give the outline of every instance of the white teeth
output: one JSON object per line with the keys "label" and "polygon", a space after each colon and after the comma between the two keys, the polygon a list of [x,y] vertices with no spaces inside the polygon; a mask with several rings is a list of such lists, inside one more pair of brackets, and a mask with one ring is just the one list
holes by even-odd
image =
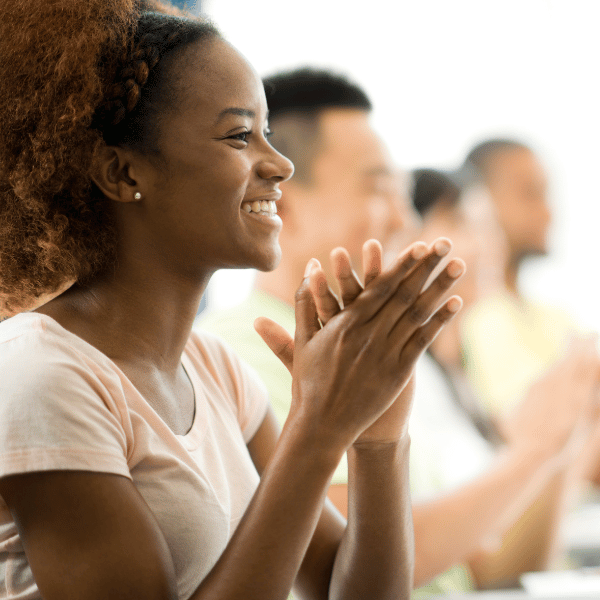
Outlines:
{"label": "white teeth", "polygon": [[261,201],[257,200],[252,202],[246,202],[242,203],[242,207],[244,211],[248,213],[252,212],[257,213],[267,213],[271,215],[277,214],[277,210],[276,201],[272,200],[269,201],[265,200]]}

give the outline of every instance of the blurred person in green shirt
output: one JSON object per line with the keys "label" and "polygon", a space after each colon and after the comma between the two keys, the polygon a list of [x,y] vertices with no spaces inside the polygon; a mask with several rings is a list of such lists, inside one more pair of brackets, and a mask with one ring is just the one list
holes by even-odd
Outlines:
{"label": "blurred person in green shirt", "polygon": [[496,419],[511,409],[537,377],[564,354],[571,336],[579,329],[574,320],[566,311],[546,303],[532,300],[523,294],[519,281],[519,275],[525,262],[548,254],[548,240],[552,217],[548,195],[548,176],[540,160],[529,146],[518,140],[503,138],[483,140],[469,152],[464,166],[478,175],[485,184],[495,209],[498,221],[506,242],[506,252],[498,264],[501,274],[501,286],[481,299],[465,315],[462,334],[465,358],[469,377],[490,417]]}
{"label": "blurred person in green shirt", "polygon": [[[260,373],[268,388],[273,406],[282,423],[291,405],[291,376],[251,326],[255,318],[267,316],[294,333],[294,294],[309,258],[317,258],[331,281],[330,250],[334,246],[346,247],[354,265],[360,265],[363,242],[377,237],[392,255],[416,238],[420,226],[409,202],[409,179],[395,168],[387,149],[370,124],[371,103],[363,91],[345,78],[326,71],[302,69],[269,77],[265,82],[272,132],[271,143],[295,162],[296,176],[281,185],[282,197],[277,207],[284,224],[280,236],[283,260],[273,273],[258,273],[251,296],[235,308],[204,314],[198,326],[218,334]],[[415,597],[487,586],[495,579],[473,571],[472,557],[484,554],[519,515],[529,506],[543,485],[557,474],[555,467],[571,433],[568,423],[573,423],[576,402],[571,406],[563,404],[551,415],[530,414],[529,425],[516,434],[517,442],[477,478],[449,493],[412,506],[415,529],[415,586],[424,586],[415,593]],[[439,483],[442,478],[440,462],[427,451],[429,435],[411,431],[411,489],[417,497],[424,488],[443,490]],[[334,475],[328,496],[343,514],[348,514],[347,467],[344,460]],[[534,435],[534,427],[543,427],[547,433],[542,444]],[[346,275],[350,279],[362,280],[362,273]],[[588,377],[582,385],[591,385]]]}

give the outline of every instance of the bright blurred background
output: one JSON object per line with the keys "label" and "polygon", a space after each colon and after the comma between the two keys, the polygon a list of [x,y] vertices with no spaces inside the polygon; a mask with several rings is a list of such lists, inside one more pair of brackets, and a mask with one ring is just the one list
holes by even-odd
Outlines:
{"label": "bright blurred background", "polygon": [[[305,64],[330,67],[348,74],[366,89],[375,104],[374,123],[399,165],[407,169],[424,166],[451,168],[457,166],[473,144],[489,136],[513,136],[530,143],[543,159],[551,178],[554,219],[550,257],[533,260],[522,271],[522,288],[530,297],[550,301],[569,310],[584,326],[600,330],[600,291],[596,243],[599,239],[600,195],[597,181],[600,158],[600,35],[600,0],[440,0],[355,2],[348,0],[203,0],[201,9],[252,62],[261,75]],[[251,272],[220,272],[209,288],[208,307],[236,304],[244,298],[252,281]]]}

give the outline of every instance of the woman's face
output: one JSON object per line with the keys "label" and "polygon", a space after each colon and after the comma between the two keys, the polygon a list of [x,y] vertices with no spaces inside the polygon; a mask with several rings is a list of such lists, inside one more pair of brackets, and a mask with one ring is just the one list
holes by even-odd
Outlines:
{"label": "woman's face", "polygon": [[134,209],[144,226],[153,251],[172,268],[199,271],[227,267],[252,267],[264,270],[274,269],[280,258],[278,238],[282,220],[274,213],[274,203],[280,196],[278,185],[293,174],[293,164],[272,148],[268,141],[268,114],[262,82],[250,65],[235,49],[222,39],[216,38],[189,46],[174,64],[178,76],[177,97],[173,98],[174,108],[160,120],[159,144],[164,166],[148,160],[143,161],[138,171],[143,199]]}

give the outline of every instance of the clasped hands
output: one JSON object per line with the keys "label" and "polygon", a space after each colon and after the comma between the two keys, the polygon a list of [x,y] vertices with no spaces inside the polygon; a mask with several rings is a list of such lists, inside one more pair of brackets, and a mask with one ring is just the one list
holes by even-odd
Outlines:
{"label": "clasped hands", "polygon": [[394,442],[406,435],[413,393],[412,376],[416,361],[443,327],[461,307],[461,299],[454,295],[442,303],[449,289],[466,269],[462,259],[453,259],[426,285],[436,267],[450,251],[451,243],[445,238],[439,238],[431,246],[418,242],[410,246],[386,269],[382,269],[382,247],[376,240],[370,240],[363,245],[363,282],[355,273],[348,252],[340,247],[330,252],[332,270],[340,290],[340,299],[332,291],[322,267],[316,259],[309,261],[304,278],[297,291],[295,302],[296,331],[293,339],[285,329],[270,319],[262,317],[255,321],[255,329],[292,374],[292,405],[288,419],[303,427],[309,427],[330,444],[338,444],[343,450],[354,444],[378,444]]}

